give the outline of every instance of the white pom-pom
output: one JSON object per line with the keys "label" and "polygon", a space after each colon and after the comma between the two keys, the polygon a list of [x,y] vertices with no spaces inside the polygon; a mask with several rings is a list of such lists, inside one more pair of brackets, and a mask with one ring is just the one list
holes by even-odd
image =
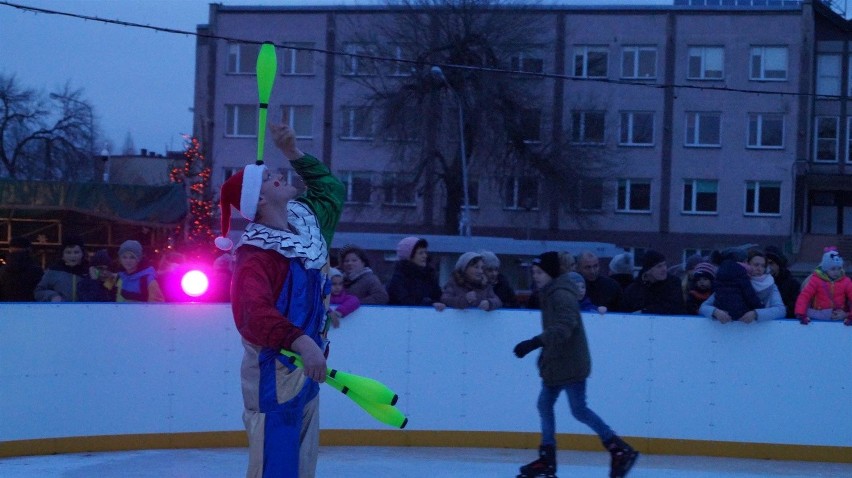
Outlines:
{"label": "white pom-pom", "polygon": [[215,238],[214,242],[217,248],[224,251],[229,251],[233,248],[233,243],[230,239],[226,237],[221,236]]}

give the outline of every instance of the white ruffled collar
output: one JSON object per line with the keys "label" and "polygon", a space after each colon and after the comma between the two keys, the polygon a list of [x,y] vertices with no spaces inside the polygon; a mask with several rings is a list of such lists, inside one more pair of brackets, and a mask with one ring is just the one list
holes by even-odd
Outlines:
{"label": "white ruffled collar", "polygon": [[300,258],[304,260],[305,267],[311,269],[321,269],[328,263],[328,249],[315,215],[305,204],[297,201],[289,201],[288,206],[288,221],[291,231],[284,231],[256,223],[250,223],[241,237],[237,247],[244,245],[250,245],[267,250],[273,250],[288,258]]}

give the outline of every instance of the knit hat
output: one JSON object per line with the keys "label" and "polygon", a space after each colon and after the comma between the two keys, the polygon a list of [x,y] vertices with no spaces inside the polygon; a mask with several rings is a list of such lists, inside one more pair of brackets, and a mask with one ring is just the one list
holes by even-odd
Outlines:
{"label": "knit hat", "polygon": [[699,263],[704,262],[704,258],[698,254],[694,254],[687,258],[684,264],[684,270],[687,271],[694,269]]}
{"label": "knit hat", "polygon": [[585,280],[581,274],[572,271],[568,273],[568,278],[574,282],[577,283],[584,284],[585,286]]}
{"label": "knit hat", "polygon": [[485,268],[496,269],[500,268],[501,263],[498,257],[492,251],[484,250],[479,251],[479,252],[483,259],[483,264]]}
{"label": "knit hat", "polygon": [[836,247],[832,246],[825,248],[820,267],[824,271],[828,271],[834,268],[842,268],[844,263],[843,259],[839,254]]}
{"label": "knit hat", "polygon": [[233,247],[233,242],[227,237],[230,229],[231,207],[236,208],[242,216],[251,221],[255,219],[264,172],[266,171],[266,166],[262,164],[250,164],[233,175],[222,185],[220,195],[221,220],[222,234],[214,240],[216,246],[221,250],[228,251]]}
{"label": "knit hat", "polygon": [[640,272],[640,276],[655,266],[661,263],[666,261],[665,256],[661,253],[654,250],[648,249],[645,253],[642,260],[642,267]]}
{"label": "knit hat", "polygon": [[90,261],[90,265],[96,267],[101,267],[110,266],[111,260],[107,250],[101,249],[96,252],[93,256]]}
{"label": "knit hat", "polygon": [[634,264],[634,258],[632,254],[627,252],[615,255],[610,261],[609,266],[610,271],[614,274],[633,274]]}
{"label": "knit hat", "polygon": [[121,244],[118,254],[120,258],[125,252],[130,252],[134,254],[137,259],[142,259],[142,245],[138,241],[132,240],[127,240]]}
{"label": "knit hat", "polygon": [[560,276],[560,264],[558,252],[553,251],[549,251],[540,255],[532,260],[532,264],[539,267],[552,278],[556,278]]}
{"label": "knit hat", "polygon": [[330,279],[337,276],[343,277],[344,275],[339,269],[335,268],[330,268],[328,274],[329,279]]}
{"label": "knit hat", "polygon": [[694,279],[704,278],[708,278],[713,281],[715,278],[717,268],[709,262],[701,262],[695,266],[693,274]]}
{"label": "knit hat", "polygon": [[474,252],[466,252],[461,255],[457,261],[454,271],[455,270],[463,273],[472,261],[478,258],[480,259],[482,258],[481,254]]}
{"label": "knit hat", "polygon": [[424,239],[412,236],[413,237],[407,237],[403,239],[398,243],[396,251],[399,260],[410,260],[413,256],[414,252],[419,248],[428,248],[428,242]]}
{"label": "knit hat", "polygon": [[781,251],[778,247],[774,246],[767,246],[764,251],[767,260],[770,260],[774,262],[779,265],[779,267],[783,269],[787,267],[788,261],[785,255]]}

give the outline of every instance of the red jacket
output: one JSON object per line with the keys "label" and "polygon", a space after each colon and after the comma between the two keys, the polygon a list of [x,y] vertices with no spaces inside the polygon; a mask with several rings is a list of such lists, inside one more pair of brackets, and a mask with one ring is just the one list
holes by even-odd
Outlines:
{"label": "red jacket", "polygon": [[796,316],[806,316],[808,308],[820,310],[826,309],[835,310],[840,309],[849,313],[852,302],[852,281],[845,275],[832,282],[821,269],[817,269],[806,281],[796,301],[795,310]]}

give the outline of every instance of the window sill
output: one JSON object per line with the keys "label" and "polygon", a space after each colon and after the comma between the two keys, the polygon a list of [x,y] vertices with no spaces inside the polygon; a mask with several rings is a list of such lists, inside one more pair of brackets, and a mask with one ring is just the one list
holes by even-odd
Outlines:
{"label": "window sill", "polygon": [[725,82],[725,77],[713,78],[690,77],[689,77],[685,78],[689,81],[693,81],[712,82]]}
{"label": "window sill", "polygon": [[706,212],[700,211],[681,211],[681,214],[685,216],[710,216],[710,217],[719,215],[718,211],[710,211]]}
{"label": "window sill", "polygon": [[618,146],[621,147],[625,147],[646,148],[651,148],[655,147],[655,144],[653,143],[648,144],[644,143],[619,143]]}
{"label": "window sill", "polygon": [[788,78],[779,79],[769,78],[749,78],[749,81],[765,83],[781,83],[788,82]]}
{"label": "window sill", "polygon": [[227,132],[224,136],[225,138],[234,139],[257,139],[257,135],[243,135],[227,134]]}
{"label": "window sill", "polygon": [[298,73],[300,72],[284,72],[280,74],[282,75],[280,76],[298,77],[309,77],[316,76],[316,73],[314,72]]}
{"label": "window sill", "polygon": [[748,150],[783,150],[786,148],[782,145],[783,146],[765,146],[747,145],[746,148]]}
{"label": "window sill", "polygon": [[783,216],[779,213],[744,213],[744,217],[751,218],[778,218],[779,220]]}
{"label": "window sill", "polygon": [[362,142],[371,141],[374,139],[371,137],[352,137],[342,136],[338,138],[343,141],[358,141]]}
{"label": "window sill", "polygon": [[648,210],[616,210],[614,212],[617,214],[642,215],[650,215],[652,211]]}
{"label": "window sill", "polygon": [[684,148],[697,149],[719,149],[722,147],[721,144],[683,144]]}
{"label": "window sill", "polygon": [[397,203],[383,202],[382,205],[384,207],[399,208],[412,209],[416,209],[417,205],[416,203]]}

